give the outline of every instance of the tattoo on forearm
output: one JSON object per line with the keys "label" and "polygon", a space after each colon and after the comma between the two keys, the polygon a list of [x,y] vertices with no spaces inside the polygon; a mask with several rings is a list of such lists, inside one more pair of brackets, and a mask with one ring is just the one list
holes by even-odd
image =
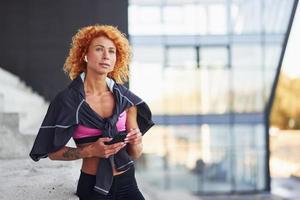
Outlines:
{"label": "tattoo on forearm", "polygon": [[67,148],[65,152],[64,151],[63,156],[64,158],[73,159],[80,159],[80,154],[79,149],[73,148]]}

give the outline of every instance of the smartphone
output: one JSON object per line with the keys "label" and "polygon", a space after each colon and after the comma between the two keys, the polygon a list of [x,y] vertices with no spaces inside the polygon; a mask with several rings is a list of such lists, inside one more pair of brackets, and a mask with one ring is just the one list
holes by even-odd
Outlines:
{"label": "smartphone", "polygon": [[127,133],[128,132],[122,132],[118,133],[115,137],[114,136],[112,140],[108,142],[104,142],[104,144],[109,145],[120,142],[124,142],[125,137],[126,139]]}

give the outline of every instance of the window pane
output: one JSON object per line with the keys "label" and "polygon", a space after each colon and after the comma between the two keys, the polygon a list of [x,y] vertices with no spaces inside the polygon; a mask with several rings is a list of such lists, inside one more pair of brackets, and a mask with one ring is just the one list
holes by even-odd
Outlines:
{"label": "window pane", "polygon": [[209,69],[218,68],[227,68],[228,66],[228,52],[227,48],[223,47],[204,47],[200,49],[200,64],[201,68],[211,68]]}
{"label": "window pane", "polygon": [[261,10],[262,9],[261,4],[261,0],[250,0],[252,1],[247,1],[241,2],[243,1],[238,1],[234,3],[231,11],[232,23],[234,33],[238,34],[247,33],[256,33],[261,32],[262,25],[262,21]]}
{"label": "window pane", "polygon": [[227,17],[225,4],[220,4],[218,5],[210,5],[208,11],[208,26],[209,26],[208,30],[210,34],[223,34],[227,33],[227,20],[226,22]]}
{"label": "window pane", "polygon": [[196,52],[195,48],[187,47],[181,47],[179,48],[173,47],[167,49],[167,63],[166,63],[168,67],[186,69],[195,69],[197,64],[196,61]]}
{"label": "window pane", "polygon": [[133,58],[135,62],[146,63],[151,63],[162,64],[163,62],[163,48],[160,46],[152,46],[148,45],[147,47],[143,46],[135,46],[135,48],[133,50]]}
{"label": "window pane", "polygon": [[249,69],[258,70],[262,69],[262,57],[263,53],[262,52],[262,46],[261,46],[258,44],[252,44],[244,45],[233,44],[232,49],[232,67],[234,68],[245,69]]}
{"label": "window pane", "polygon": [[137,34],[147,35],[151,34],[152,35],[161,34],[161,14],[160,7],[156,6],[140,6],[131,5],[128,9],[129,30],[130,34],[134,34],[139,35]]}
{"label": "window pane", "polygon": [[234,112],[260,112],[264,109],[265,101],[264,103],[263,92],[263,82],[262,75],[260,70],[239,69],[235,69],[234,68],[232,77],[233,83],[233,93],[234,91],[233,98]]}

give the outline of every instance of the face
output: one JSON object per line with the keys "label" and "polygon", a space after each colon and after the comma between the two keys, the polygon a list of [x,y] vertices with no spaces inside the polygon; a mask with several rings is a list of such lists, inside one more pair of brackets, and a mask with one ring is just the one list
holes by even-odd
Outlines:
{"label": "face", "polygon": [[104,36],[99,36],[101,37],[94,38],[91,43],[88,49],[87,58],[87,71],[90,72],[99,74],[103,75],[105,74],[106,75],[113,70],[116,63],[116,47],[112,40],[111,40]]}

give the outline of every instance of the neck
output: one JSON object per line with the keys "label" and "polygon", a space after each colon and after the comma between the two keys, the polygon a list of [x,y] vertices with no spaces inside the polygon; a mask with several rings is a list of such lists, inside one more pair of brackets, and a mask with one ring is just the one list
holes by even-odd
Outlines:
{"label": "neck", "polygon": [[95,76],[92,74],[86,73],[85,79],[84,82],[84,88],[86,95],[100,95],[104,92],[107,92],[108,90],[108,88],[106,82],[106,76],[104,75],[99,76]]}

